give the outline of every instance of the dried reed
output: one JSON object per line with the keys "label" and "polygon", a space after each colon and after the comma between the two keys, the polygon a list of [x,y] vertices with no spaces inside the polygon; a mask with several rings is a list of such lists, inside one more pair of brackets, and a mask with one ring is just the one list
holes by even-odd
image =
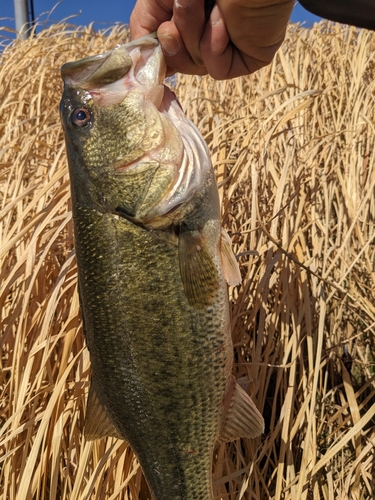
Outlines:
{"label": "dried reed", "polygon": [[[375,396],[374,367],[375,291],[374,260],[375,174],[374,37],[371,33],[322,22],[307,30],[291,25],[286,41],[271,65],[253,76],[220,83],[207,78],[179,76],[175,82],[181,103],[208,141],[220,186],[224,224],[231,233],[244,277],[242,285],[230,291],[236,375],[250,392],[266,419],[266,433],[255,441],[242,440],[217,447],[213,472],[216,499],[372,499],[375,495]],[[113,439],[85,442],[82,436],[85,403],[89,381],[89,358],[81,333],[66,161],[58,111],[61,88],[59,69],[63,62],[102,52],[127,39],[126,30],[118,27],[107,33],[94,33],[91,27],[55,26],[24,42],[17,41],[2,52],[0,62],[0,260],[1,343],[0,404],[0,498],[12,500],[146,499],[147,493],[137,461],[125,442]]]}

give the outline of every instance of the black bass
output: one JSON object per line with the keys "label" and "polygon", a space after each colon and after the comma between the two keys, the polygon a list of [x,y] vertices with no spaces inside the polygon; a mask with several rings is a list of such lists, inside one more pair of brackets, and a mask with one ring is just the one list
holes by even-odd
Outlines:
{"label": "black bass", "polygon": [[240,280],[239,271],[227,234],[221,230],[218,191],[206,144],[194,125],[185,117],[174,94],[163,84],[166,70],[161,48],[156,38],[151,35],[116,48],[108,53],[64,65],[61,73],[65,84],[61,108],[70,173],[80,298],[86,339],[92,364],[92,377],[87,408],[85,435],[87,439],[113,436],[126,440],[136,453],[155,500],[208,500],[213,499],[211,469],[215,442],[257,436],[263,432],[263,418],[246,392],[237,385],[232,374],[233,355],[226,281],[234,285]]}

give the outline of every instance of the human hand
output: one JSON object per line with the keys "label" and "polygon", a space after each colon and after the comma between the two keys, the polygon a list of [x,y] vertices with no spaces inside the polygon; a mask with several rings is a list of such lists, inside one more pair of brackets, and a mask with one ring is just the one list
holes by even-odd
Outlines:
{"label": "human hand", "polygon": [[137,0],[130,20],[131,38],[137,38],[156,30],[164,52],[170,75],[177,71],[182,73],[203,75],[208,73],[217,80],[233,78],[251,73],[270,63],[275,53],[284,39],[286,26],[295,0],[217,0],[211,12],[207,14],[204,0]]}

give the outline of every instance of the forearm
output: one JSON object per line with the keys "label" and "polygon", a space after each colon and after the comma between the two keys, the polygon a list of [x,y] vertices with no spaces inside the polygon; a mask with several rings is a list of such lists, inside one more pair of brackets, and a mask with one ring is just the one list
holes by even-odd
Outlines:
{"label": "forearm", "polygon": [[375,30],[375,0],[299,0],[302,6],[316,15],[339,22],[369,29]]}

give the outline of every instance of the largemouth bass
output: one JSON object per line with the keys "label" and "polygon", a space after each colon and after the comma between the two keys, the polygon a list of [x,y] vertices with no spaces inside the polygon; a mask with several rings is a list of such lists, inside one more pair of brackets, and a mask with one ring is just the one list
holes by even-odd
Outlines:
{"label": "largemouth bass", "polygon": [[237,385],[232,373],[233,355],[226,281],[234,285],[240,279],[238,266],[227,235],[221,228],[218,191],[206,144],[196,128],[185,116],[174,94],[164,84],[166,67],[158,40],[151,35],[116,48],[108,53],[64,65],[62,69],[64,88],[61,109],[70,173],[79,289],[84,329],[92,367],[92,375],[87,407],[85,434],[87,439],[113,436],[126,440],[136,453],[153,496],[155,500],[208,500],[213,498],[211,470],[215,442],[257,436],[263,432],[263,418],[246,392]]}

